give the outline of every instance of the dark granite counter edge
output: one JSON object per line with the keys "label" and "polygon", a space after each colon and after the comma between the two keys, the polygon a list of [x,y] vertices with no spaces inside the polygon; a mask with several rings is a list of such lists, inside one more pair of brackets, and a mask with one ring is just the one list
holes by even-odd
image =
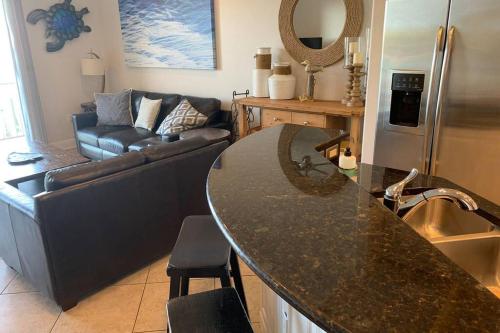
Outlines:
{"label": "dark granite counter edge", "polygon": [[[295,309],[316,325],[326,332],[341,333],[346,333],[350,331],[335,323],[329,323],[334,326],[335,331],[332,331],[332,327],[326,325],[321,321],[319,321],[305,311],[306,305],[297,300],[289,294],[283,292],[286,288],[275,281],[266,273],[256,267],[250,258],[240,247],[233,236],[222,221],[221,222],[216,211],[209,200],[209,205],[212,212],[213,216],[224,235],[240,258],[263,282],[279,296]],[[311,308],[309,312],[314,312]],[[208,187],[207,189],[207,196],[208,194]]]}

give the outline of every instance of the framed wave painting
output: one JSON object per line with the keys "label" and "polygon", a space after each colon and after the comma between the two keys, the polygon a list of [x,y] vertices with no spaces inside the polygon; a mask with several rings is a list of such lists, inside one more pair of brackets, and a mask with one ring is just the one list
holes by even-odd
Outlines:
{"label": "framed wave painting", "polygon": [[121,27],[124,46],[125,60],[128,65],[134,67],[158,67],[182,69],[216,69],[215,29],[214,24],[214,9],[213,0],[119,0]]}

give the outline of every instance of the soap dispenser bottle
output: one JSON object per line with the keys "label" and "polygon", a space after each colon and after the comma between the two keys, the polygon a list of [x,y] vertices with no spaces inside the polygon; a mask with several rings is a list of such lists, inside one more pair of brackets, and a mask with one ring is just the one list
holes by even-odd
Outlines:
{"label": "soap dispenser bottle", "polygon": [[344,153],[340,155],[339,163],[339,167],[346,170],[355,169],[357,165],[355,156],[352,156],[352,153],[350,147],[347,147]]}

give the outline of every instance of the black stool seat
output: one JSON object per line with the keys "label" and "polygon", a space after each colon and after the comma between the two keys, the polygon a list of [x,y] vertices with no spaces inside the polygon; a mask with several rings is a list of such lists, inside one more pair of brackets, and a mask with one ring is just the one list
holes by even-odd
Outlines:
{"label": "black stool seat", "polygon": [[167,269],[167,274],[170,275],[174,271],[188,271],[195,268],[198,273],[204,269],[213,270],[211,269],[226,267],[228,264],[231,247],[217,226],[215,220],[210,216],[189,216],[184,220],[177,240],[173,250],[171,256]]}
{"label": "black stool seat", "polygon": [[253,333],[251,325],[236,291],[232,288],[223,288],[217,290],[170,299],[167,305],[170,333],[176,333]]}
{"label": "black stool seat", "polygon": [[231,277],[233,278],[234,286],[246,310],[247,305],[239,267],[238,259],[236,254],[227,241],[217,225],[213,217],[209,216],[190,216],[184,219],[180,232],[170,258],[167,268],[167,274],[170,278],[170,291],[169,298],[173,299],[179,296],[183,296],[188,295],[190,279],[195,278],[220,278],[222,288],[231,287]]}

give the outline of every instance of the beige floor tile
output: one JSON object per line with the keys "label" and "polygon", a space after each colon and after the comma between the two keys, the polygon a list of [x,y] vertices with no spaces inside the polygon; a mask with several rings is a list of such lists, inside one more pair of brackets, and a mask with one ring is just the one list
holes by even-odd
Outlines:
{"label": "beige floor tile", "polygon": [[213,290],[215,287],[215,282],[213,278],[208,278],[210,279],[194,279],[190,280],[189,289],[189,294],[201,293],[202,292]]}
{"label": "beige floor tile", "polygon": [[[148,332],[156,330],[165,330],[167,326],[167,316],[165,308],[168,300],[170,283],[148,283],[146,286],[134,329],[134,332]],[[192,279],[190,282],[189,295],[214,289],[214,279]]]}
{"label": "beige floor tile", "polygon": [[136,272],[131,274],[114,284],[116,285],[120,285],[139,284],[145,284],[147,280],[148,274],[150,269],[150,265]]}
{"label": "beige floor tile", "polygon": [[167,326],[166,305],[169,295],[169,283],[153,283],[151,284],[147,284],[143,295],[142,300],[134,328],[134,332],[146,332],[158,330],[166,330]]}
{"label": "beige floor tile", "polygon": [[0,259],[0,294],[16,276],[16,272],[12,269],[6,265],[2,259]]}
{"label": "beige floor tile", "polygon": [[240,258],[239,260],[239,264],[242,277],[243,276],[255,276],[255,274]]}
{"label": "beige floor tile", "polygon": [[33,292],[37,291],[35,287],[29,282],[22,277],[22,276],[18,274],[10,283],[5,289],[3,293],[4,294],[11,294],[18,293]]}
{"label": "beige floor tile", "polygon": [[254,323],[260,323],[260,317],[259,313],[262,306],[262,282],[258,277],[254,276],[245,276],[241,279],[243,280],[243,285],[248,308],[249,308],[249,312],[250,320]]}
{"label": "beige floor tile", "polygon": [[132,332],[145,285],[133,285],[111,286],[92,296],[82,301],[74,308],[61,314],[54,327],[53,332],[58,333],[64,332],[73,333],[113,333]]}
{"label": "beige floor tile", "polygon": [[59,307],[52,301],[39,293],[35,292],[33,293],[25,293],[0,295],[0,332],[19,333],[30,333],[34,332],[39,333],[50,332],[61,311]]}
{"label": "beige floor tile", "polygon": [[252,328],[253,326],[254,333],[261,333],[263,332],[262,329],[261,325],[258,323],[252,323]]}
{"label": "beige floor tile", "polygon": [[170,256],[166,256],[151,265],[148,276],[147,283],[150,283],[169,282],[169,278],[166,274],[166,270]]}

